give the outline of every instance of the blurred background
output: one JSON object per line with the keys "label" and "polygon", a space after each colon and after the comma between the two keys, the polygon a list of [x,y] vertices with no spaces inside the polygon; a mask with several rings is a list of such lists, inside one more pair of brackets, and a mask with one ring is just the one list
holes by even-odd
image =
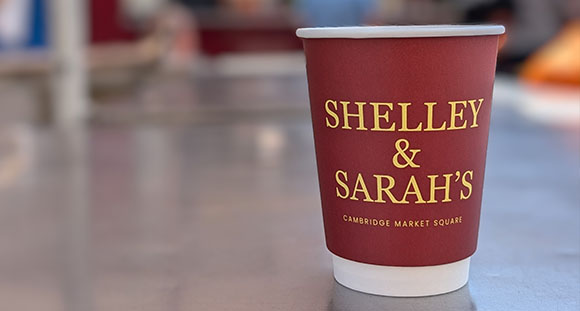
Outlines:
{"label": "blurred background", "polygon": [[[501,74],[521,82],[573,88],[580,85],[578,50],[580,5],[578,1],[516,0],[495,1],[467,0],[339,0],[85,0],[72,3],[62,0],[1,0],[0,5],[0,73],[3,98],[0,103],[2,121],[44,124],[58,122],[94,121],[100,123],[127,123],[157,121],[170,122],[199,122],[215,116],[205,114],[223,107],[228,114],[255,108],[260,111],[303,110],[307,107],[301,42],[294,34],[296,28],[304,26],[324,26],[414,24],[495,23],[507,26],[507,33],[502,40],[498,69]],[[242,97],[234,101],[224,97],[233,92]],[[286,96],[279,96],[280,88],[286,90]]]}
{"label": "blurred background", "polygon": [[[580,296],[580,0],[51,0],[0,0],[0,310],[273,310],[347,310],[356,298],[333,285],[329,258],[324,250],[302,43],[294,34],[297,27],[408,24],[498,23],[506,26],[507,32],[501,39],[487,170],[480,245],[479,273],[473,276],[469,290],[457,294],[457,303],[483,310],[557,310],[577,310]],[[538,274],[523,292],[518,285],[531,274]],[[299,258],[286,252],[295,248],[303,249]],[[525,297],[528,305],[517,303],[515,297]],[[529,253],[533,243],[543,250]],[[302,268],[289,272],[285,267],[294,265]]]}

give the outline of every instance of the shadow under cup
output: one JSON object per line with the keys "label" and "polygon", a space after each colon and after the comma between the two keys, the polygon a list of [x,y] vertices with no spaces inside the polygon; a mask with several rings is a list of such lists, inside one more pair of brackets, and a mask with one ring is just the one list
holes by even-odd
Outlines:
{"label": "shadow under cup", "polygon": [[470,257],[476,250],[494,77],[499,35],[504,32],[503,26],[487,25],[471,26],[443,25],[439,26],[405,26],[304,28],[297,31],[304,44],[317,163],[327,248],[333,253],[334,276],[338,282],[352,289],[374,294],[393,296],[429,296],[456,290],[467,283]]}

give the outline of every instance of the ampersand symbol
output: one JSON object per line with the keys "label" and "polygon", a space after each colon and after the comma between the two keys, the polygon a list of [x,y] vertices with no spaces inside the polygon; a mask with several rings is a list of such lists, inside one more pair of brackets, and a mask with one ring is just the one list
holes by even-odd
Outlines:
{"label": "ampersand symbol", "polygon": [[[405,139],[400,139],[395,142],[395,147],[397,151],[392,160],[394,165],[398,168],[404,168],[408,166],[415,168],[420,167],[420,165],[415,164],[413,161],[417,153],[421,151],[420,149],[409,149],[409,142]],[[404,162],[402,165],[399,160],[399,156],[403,158]],[[410,158],[407,153],[406,154],[407,149],[410,153]]]}

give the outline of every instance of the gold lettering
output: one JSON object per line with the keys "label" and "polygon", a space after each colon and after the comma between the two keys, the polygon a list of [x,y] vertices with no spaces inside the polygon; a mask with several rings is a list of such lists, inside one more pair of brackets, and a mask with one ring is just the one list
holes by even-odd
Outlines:
{"label": "gold lettering", "polygon": [[[383,199],[383,194],[384,192],[393,203],[400,203],[394,196],[391,192],[390,190],[395,186],[395,181],[393,177],[388,175],[372,175],[375,177],[377,186],[377,199],[375,202],[379,203],[383,203],[387,202]],[[386,178],[388,181],[388,185],[385,187],[383,187],[383,178]]]}
{"label": "gold lettering", "polygon": [[[415,178],[413,175],[411,175],[407,187],[403,196],[400,202],[401,203],[407,204],[410,202],[407,200],[407,196],[411,194],[416,196],[417,198],[418,199],[414,202],[418,204],[425,203],[426,203],[423,199],[419,187]],[[410,188],[413,188],[411,192]]]}
{"label": "gold lettering", "polygon": [[389,119],[389,111],[385,110],[384,114],[380,114],[379,109],[381,106],[385,106],[390,110],[394,109],[393,108],[393,103],[388,103],[372,102],[369,104],[373,106],[374,125],[371,131],[395,131],[395,123],[394,123],[388,128],[381,128],[380,125],[380,119],[384,119],[387,123],[388,125]]}
{"label": "gold lettering", "polygon": [[362,192],[363,193],[365,197],[363,200],[365,202],[374,202],[371,198],[361,173],[358,173],[357,179],[355,183],[355,186],[353,190],[352,195],[350,198],[352,200],[359,200],[356,196],[358,192]]}
{"label": "gold lettering", "polygon": [[445,190],[445,196],[443,200],[440,202],[449,202],[451,201],[450,196],[450,186],[451,176],[453,176],[453,174],[444,174],[445,180],[445,185],[443,186],[437,186],[435,185],[436,179],[440,176],[438,175],[430,175],[426,176],[430,179],[430,197],[429,201],[426,202],[429,203],[437,203],[438,201],[436,200],[435,191],[438,190]]}
{"label": "gold lettering", "polygon": [[349,117],[353,117],[358,118],[358,124],[359,124],[356,130],[367,130],[367,129],[364,125],[364,119],[363,106],[367,103],[363,102],[355,102],[355,104],[358,108],[358,112],[356,113],[349,113],[348,110],[348,105],[351,103],[347,101],[342,101],[340,102],[343,107],[344,124],[341,129],[351,129],[353,128],[349,126]]}
{"label": "gold lettering", "polygon": [[[465,101],[449,101],[448,104],[451,105],[450,121],[448,129],[449,130],[465,129],[467,121],[463,119],[463,109],[467,106],[467,102]],[[456,126],[456,118],[459,118],[459,120],[463,120],[463,124],[459,126]],[[457,111],[457,105],[459,104],[463,106],[463,108],[459,111]]]}
{"label": "gold lettering", "polygon": [[423,131],[444,131],[446,126],[446,121],[443,121],[442,125],[438,128],[434,128],[433,125],[433,107],[438,104],[435,102],[425,102],[424,105],[427,106],[427,123],[426,127]]}
{"label": "gold lettering", "polygon": [[[337,106],[337,102],[330,99],[326,101],[325,105],[325,109],[328,115],[329,115],[333,118],[335,123],[333,124],[332,124],[329,119],[327,115],[326,119],[326,126],[332,128],[337,128],[339,124],[339,118],[336,112],[338,108]],[[332,104],[334,108],[333,112],[330,108],[330,104]]]}
{"label": "gold lettering", "polygon": [[[464,194],[463,188],[460,192],[460,199],[463,200],[467,199],[471,196],[472,192],[472,186],[471,181],[473,178],[473,171],[466,171],[462,176],[462,183],[467,189],[467,194]],[[470,181],[467,181],[467,175],[469,175],[469,177]]]}
{"label": "gold lettering", "polygon": [[473,115],[473,122],[471,126],[469,127],[473,128],[478,127],[477,120],[478,114],[482,104],[484,100],[483,98],[479,99],[478,98],[479,103],[476,109],[475,105],[475,101],[477,100],[470,100],[468,101],[471,107],[471,108]]}
{"label": "gold lettering", "polygon": [[401,127],[398,131],[404,132],[408,132],[421,131],[422,127],[422,122],[419,122],[419,123],[416,128],[410,129],[408,127],[408,116],[407,107],[411,105],[411,103],[398,103],[398,104],[401,108]]}
{"label": "gold lettering", "polygon": [[[337,183],[345,190],[345,194],[341,194],[339,189],[340,188],[336,187],[336,193],[337,197],[344,199],[346,199],[349,195],[349,189],[346,183],[348,181],[347,174],[346,172],[341,170],[337,170],[335,174],[335,178]],[[339,175],[342,175],[344,178],[344,182],[340,179]]]}

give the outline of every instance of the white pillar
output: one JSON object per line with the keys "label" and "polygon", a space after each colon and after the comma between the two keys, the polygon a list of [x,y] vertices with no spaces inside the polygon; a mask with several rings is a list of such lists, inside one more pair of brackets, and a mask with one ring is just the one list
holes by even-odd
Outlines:
{"label": "white pillar", "polygon": [[86,0],[49,0],[50,9],[51,43],[53,58],[55,67],[52,74],[52,101],[55,121],[59,124],[65,124],[78,123],[86,120],[90,113],[90,103],[88,93],[88,78],[86,58],[87,52],[87,26],[88,16],[86,6]]}

